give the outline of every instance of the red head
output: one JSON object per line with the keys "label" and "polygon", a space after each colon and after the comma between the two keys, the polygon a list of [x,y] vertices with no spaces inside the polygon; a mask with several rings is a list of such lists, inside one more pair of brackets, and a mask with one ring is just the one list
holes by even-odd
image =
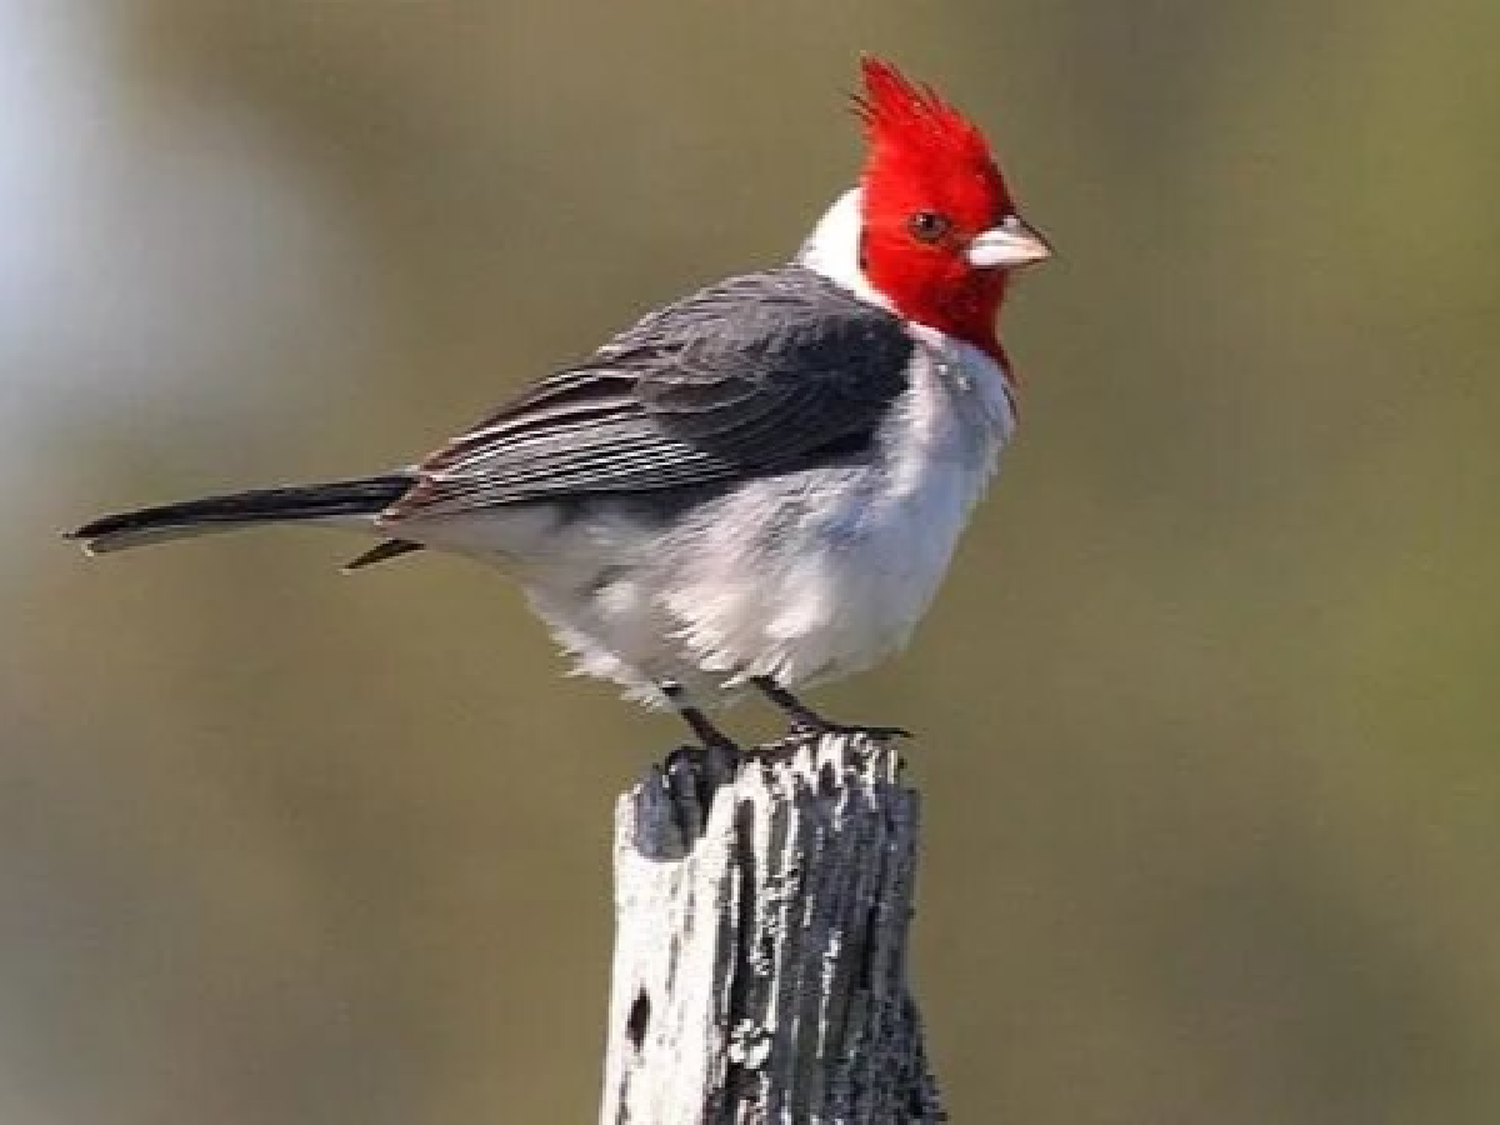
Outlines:
{"label": "red head", "polygon": [[867,57],[863,62],[864,93],[855,102],[866,126],[868,153],[862,176],[862,258],[865,277],[903,316],[960,338],[1004,361],[994,326],[1010,270],[1045,259],[1050,252],[1044,241],[1018,218],[1008,189],[980,130],[927,86],[915,86],[886,61]]}

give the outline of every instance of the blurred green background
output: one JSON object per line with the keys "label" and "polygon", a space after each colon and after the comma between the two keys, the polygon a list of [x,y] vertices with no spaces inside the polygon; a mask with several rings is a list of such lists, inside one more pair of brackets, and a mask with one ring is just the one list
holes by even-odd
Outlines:
{"label": "blurred green background", "polygon": [[[0,1120],[7,1125],[574,1122],[596,1113],[611,919],[608,855],[612,797],[681,732],[573,679],[507,583],[472,563],[423,557],[346,580],[335,569],[362,541],[290,530],[89,562],[52,534],[100,511],[230,487],[376,470],[424,452],[515,387],[691,285],[785,257],[857,166],[858,137],[844,106],[861,49],[888,54],[972,112],[993,135],[1027,211],[1061,249],[1009,305],[1005,337],[1027,382],[1024,429],[930,619],[901,661],[817,697],[831,712],[916,727],[915,774],[928,800],[916,971],[954,1120],[1055,1125],[1473,1123],[1500,1121],[1500,454],[1500,222],[1500,6],[1491,1],[1007,0],[563,4],[394,0],[2,0],[0,30],[0,478],[6,481],[0,607]],[[769,731],[772,719],[750,704],[728,720],[741,733]]]}

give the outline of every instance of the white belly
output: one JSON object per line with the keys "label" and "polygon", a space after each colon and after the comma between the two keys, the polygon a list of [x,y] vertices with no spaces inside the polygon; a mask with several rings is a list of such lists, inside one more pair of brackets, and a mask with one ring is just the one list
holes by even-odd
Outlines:
{"label": "white belly", "polygon": [[638,700],[661,702],[655,683],[667,678],[680,682],[701,702],[710,703],[757,675],[770,675],[789,688],[864,670],[904,642],[929,605],[1013,423],[999,368],[975,349],[932,334],[915,353],[910,387],[883,427],[872,456],[861,464],[811,470],[753,482],[695,504],[664,527],[643,516],[641,503],[594,501],[586,518],[548,507],[489,513],[428,541],[481,553],[501,552],[560,642],[577,658],[578,671],[619,682]]}

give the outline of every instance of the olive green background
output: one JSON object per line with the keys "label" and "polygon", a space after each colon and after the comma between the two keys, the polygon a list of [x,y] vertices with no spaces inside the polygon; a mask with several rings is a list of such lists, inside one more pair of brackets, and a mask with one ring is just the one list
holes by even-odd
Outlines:
{"label": "olive green background", "polygon": [[[1004,337],[1026,382],[1024,429],[909,654],[816,700],[834,714],[908,725],[927,815],[915,968],[954,1121],[1090,1125],[1455,1125],[1500,1120],[1500,503],[1499,7],[1492,0],[815,2],[566,4],[392,0],[62,0],[7,8],[78,71],[0,118],[22,160],[4,178],[57,190],[0,192],[7,328],[0,341],[4,490],[0,600],[0,1116],[7,1125],[576,1122],[596,1113],[610,934],[609,846],[612,797],[681,731],[564,668],[505,580],[463,560],[422,557],[346,579],[335,570],[361,540],[280,530],[86,561],[53,533],[99,511],[224,488],[377,470],[423,453],[519,383],[585,351],[648,306],[726,273],[781,260],[858,165],[858,137],[845,105],[862,49],[883,53],[939,86],[990,130],[1025,210],[1060,250],[1008,304]],[[30,82],[40,58],[15,39],[0,48],[12,84]],[[745,735],[769,732],[772,718],[748,703],[727,720]]]}

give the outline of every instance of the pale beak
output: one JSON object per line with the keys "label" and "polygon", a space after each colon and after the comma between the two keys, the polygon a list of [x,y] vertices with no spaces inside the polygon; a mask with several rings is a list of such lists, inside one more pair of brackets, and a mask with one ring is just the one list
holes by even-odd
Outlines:
{"label": "pale beak", "polygon": [[967,252],[968,263],[979,268],[1017,268],[1041,262],[1050,257],[1053,252],[1042,236],[1015,215],[1006,217],[999,225],[980,233],[970,242]]}

